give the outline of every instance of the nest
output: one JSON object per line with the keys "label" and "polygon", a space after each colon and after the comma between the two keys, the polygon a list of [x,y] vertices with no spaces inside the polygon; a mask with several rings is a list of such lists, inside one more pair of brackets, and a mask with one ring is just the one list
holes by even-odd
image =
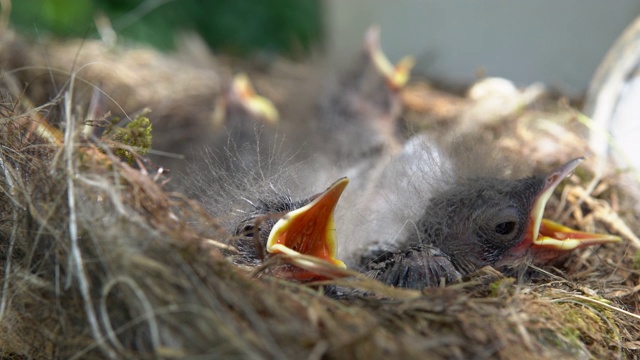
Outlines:
{"label": "nest", "polygon": [[[84,136],[76,73],[71,70],[63,86],[48,94],[52,101],[31,104],[17,77],[23,72],[7,72],[2,79],[0,118],[0,255],[2,284],[0,298],[0,346],[2,358],[305,358],[501,358],[637,358],[640,348],[639,285],[640,261],[636,247],[629,242],[576,252],[558,268],[537,269],[532,279],[513,279],[488,269],[447,287],[414,291],[391,288],[360,276],[314,284],[290,283],[268,276],[268,268],[249,273],[232,264],[222,253],[228,235],[218,219],[205,212],[197,202],[171,190],[162,169],[147,162],[130,144],[121,142],[122,138],[92,138]],[[632,239],[636,216],[629,205],[632,201],[616,183],[616,178],[595,178],[586,166],[549,204],[557,218],[583,230],[607,229]],[[500,132],[498,146],[532,157],[541,169],[549,165],[534,156],[540,152],[534,139],[559,135],[541,124],[564,130],[563,141],[555,141],[565,159],[585,150],[575,131],[580,127],[577,113],[565,104],[555,106],[517,111],[498,125],[483,125],[488,134]],[[355,290],[351,296],[338,299],[325,295],[325,289],[335,285]],[[123,158],[117,150],[126,150],[131,157]],[[433,127],[448,129],[446,120]],[[531,118],[547,120],[532,125]],[[93,83],[107,84],[107,78]],[[415,126],[431,126],[416,121]]]}

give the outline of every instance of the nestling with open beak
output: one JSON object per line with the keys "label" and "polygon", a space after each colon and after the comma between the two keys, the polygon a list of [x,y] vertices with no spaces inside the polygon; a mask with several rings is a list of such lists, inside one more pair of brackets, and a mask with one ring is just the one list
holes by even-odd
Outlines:
{"label": "nestling with open beak", "polygon": [[380,29],[374,26],[368,29],[365,35],[363,47],[359,59],[350,71],[341,77],[337,83],[330,91],[330,95],[324,98],[319,105],[318,125],[323,141],[319,146],[326,146],[326,152],[333,155],[333,160],[349,165],[362,159],[395,153],[401,149],[402,140],[399,121],[402,112],[399,92],[408,82],[415,60],[411,57],[404,57],[394,66],[382,51],[380,44]]}
{"label": "nestling with open beak", "polygon": [[217,100],[212,119],[214,130],[211,145],[220,153],[228,155],[233,154],[236,160],[245,161],[249,166],[256,157],[258,151],[268,151],[273,144],[276,137],[276,131],[279,121],[279,113],[273,103],[268,99],[256,93],[247,75],[240,73],[234,77],[226,92]]}
{"label": "nestling with open beak", "polygon": [[[280,277],[303,282],[342,276],[340,269],[346,268],[345,264],[336,258],[337,244],[334,221],[334,210],[343,191],[349,182],[345,177],[335,182],[325,191],[302,200],[294,200],[287,196],[280,196],[267,200],[260,200],[248,217],[241,221],[234,234],[237,238],[236,245],[240,254],[234,257],[234,263],[257,266],[269,258],[281,255],[285,263],[274,270],[274,274]],[[332,266],[324,265],[316,259],[322,260]]]}
{"label": "nestling with open beak", "polygon": [[578,158],[568,162],[549,174],[542,176],[532,176],[515,180],[485,177],[475,177],[458,179],[451,185],[433,194],[426,208],[410,233],[395,249],[368,253],[360,261],[361,268],[372,276],[390,285],[417,289],[453,282],[485,266],[492,266],[501,270],[516,268],[527,263],[544,264],[571,250],[592,245],[621,241],[617,236],[579,232],[543,218],[545,205],[559,183],[574,170],[584,159]]}

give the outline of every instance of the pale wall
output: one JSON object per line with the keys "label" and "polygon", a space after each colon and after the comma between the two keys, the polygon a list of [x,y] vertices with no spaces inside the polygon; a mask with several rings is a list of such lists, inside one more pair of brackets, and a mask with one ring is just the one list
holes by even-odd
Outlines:
{"label": "pale wall", "polygon": [[640,13],[640,0],[431,0],[325,0],[327,24],[328,49],[338,64],[344,64],[360,47],[362,35],[369,24],[376,23],[382,27],[382,46],[394,61],[406,54],[415,54],[418,59],[418,70],[433,78],[460,85],[473,81],[477,68],[485,68],[487,75],[507,77],[522,86],[538,80],[573,95],[578,95],[586,89],[589,80],[602,57],[620,32]]}

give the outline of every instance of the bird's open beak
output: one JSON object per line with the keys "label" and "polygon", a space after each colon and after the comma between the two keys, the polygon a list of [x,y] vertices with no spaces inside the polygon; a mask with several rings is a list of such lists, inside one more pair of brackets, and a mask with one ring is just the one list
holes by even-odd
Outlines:
{"label": "bird's open beak", "polygon": [[275,125],[279,120],[279,114],[274,104],[268,99],[257,94],[246,74],[240,73],[234,77],[231,90],[247,110],[258,118],[262,119],[270,125]]}
{"label": "bird's open beak", "polygon": [[555,189],[563,179],[567,177],[585,158],[578,158],[570,161],[560,167],[551,174],[547,176],[544,187],[535,201],[530,216],[530,223],[528,231],[528,238],[525,240],[530,240],[534,250],[544,250],[567,251],[588,246],[621,241],[620,237],[607,234],[601,234],[578,231],[543,218],[544,209],[547,202]]}
{"label": "bird's open beak", "polygon": [[410,79],[410,73],[416,62],[414,56],[407,56],[398,61],[397,65],[393,65],[382,50],[380,44],[380,29],[376,26],[371,26],[365,35],[365,46],[377,71],[384,77],[387,84],[391,89],[397,91],[404,87]]}
{"label": "bird's open beak", "polygon": [[318,274],[326,274],[326,268],[316,270],[313,263],[306,260],[309,256],[324,260],[343,269],[347,268],[343,261],[336,259],[337,247],[334,219],[334,210],[343,191],[349,182],[348,178],[342,178],[335,182],[325,191],[316,195],[309,204],[288,213],[275,224],[270,233],[266,248],[269,253],[281,253],[287,255],[292,264],[303,268],[288,275],[298,280],[315,280],[327,277]]}

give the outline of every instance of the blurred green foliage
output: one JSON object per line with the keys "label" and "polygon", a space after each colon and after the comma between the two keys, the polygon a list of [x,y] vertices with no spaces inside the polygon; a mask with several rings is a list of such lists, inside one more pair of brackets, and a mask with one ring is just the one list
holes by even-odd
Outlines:
{"label": "blurred green foliage", "polygon": [[319,0],[130,0],[13,0],[11,18],[13,26],[21,30],[38,36],[51,35],[65,37],[98,37],[93,17],[99,13],[106,14],[119,37],[147,43],[162,49],[171,49],[174,44],[174,34],[181,30],[192,30],[197,32],[216,50],[240,55],[258,51],[295,55],[306,54],[321,38],[321,8]]}

